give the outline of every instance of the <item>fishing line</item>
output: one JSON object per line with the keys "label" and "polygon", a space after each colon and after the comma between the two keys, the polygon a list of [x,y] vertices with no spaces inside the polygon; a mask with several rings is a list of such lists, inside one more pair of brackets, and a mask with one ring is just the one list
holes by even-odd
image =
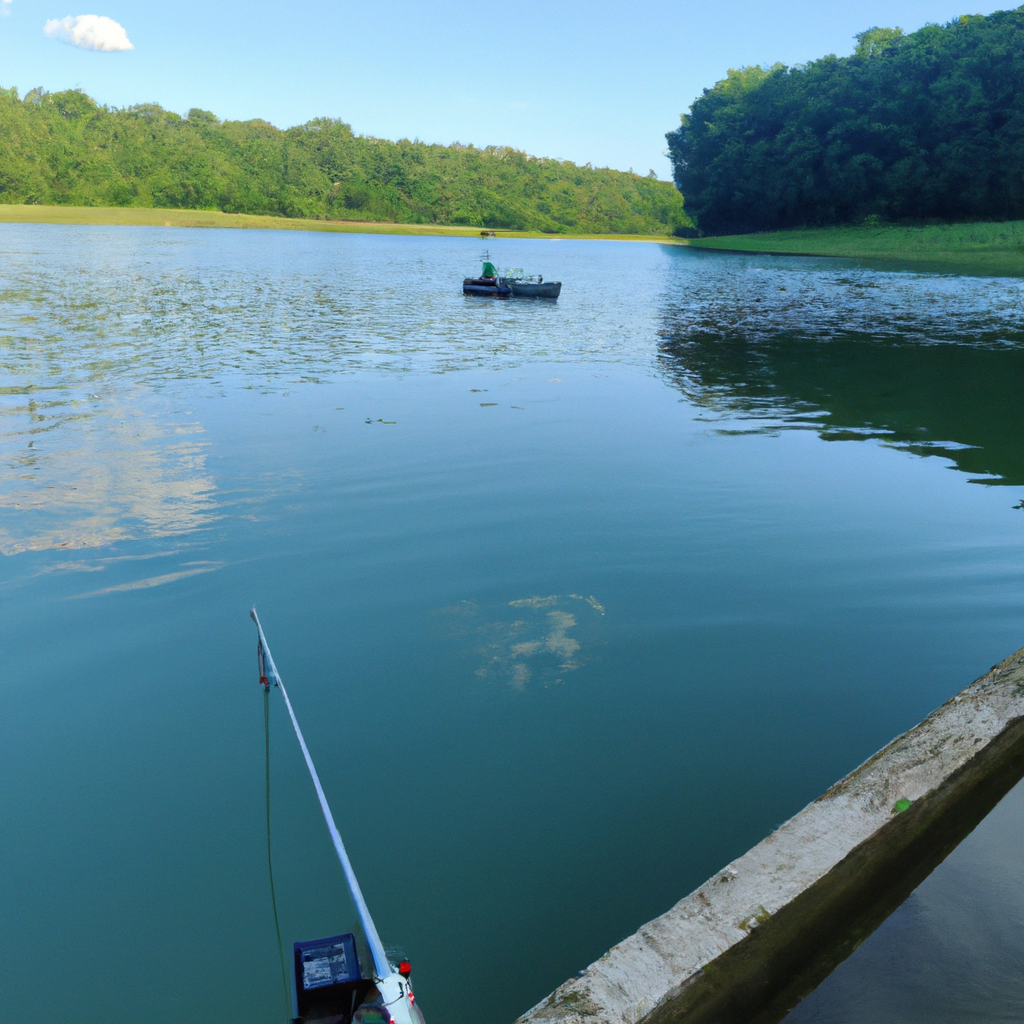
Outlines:
{"label": "fishing line", "polygon": [[249,611],[259,633],[258,653],[260,668],[260,683],[269,689],[271,676],[283,698],[319,801],[322,813],[341,865],[365,936],[373,958],[376,976],[382,983],[396,974],[395,968],[391,965],[367,906],[330,808],[283,682],[267,645],[256,611],[254,607]]}
{"label": "fishing line", "polygon": [[[276,900],[273,895],[272,867],[270,838],[271,830],[269,791],[269,690],[271,682],[280,690],[320,805],[324,820],[346,879],[365,939],[374,963],[373,980],[385,1006],[395,1006],[395,1012],[383,1011],[386,1018],[407,1024],[422,1023],[422,1015],[414,1005],[412,989],[408,987],[409,965],[404,961],[396,968],[390,962],[368,909],[303,735],[283,682],[275,665],[254,606],[249,612],[257,628],[259,639],[257,648],[260,674],[259,680],[265,691],[264,711],[267,758],[267,816],[268,860],[277,926]],[[324,939],[296,945],[297,956],[299,946],[319,949],[321,944],[336,941]],[[301,1013],[305,995],[297,984],[295,996]],[[278,938],[283,977],[287,974],[284,968],[284,954],[278,926]],[[359,981],[357,972],[352,980]]]}
{"label": "fishing line", "polygon": [[286,1019],[291,1022],[291,1012],[284,952],[279,923],[273,873],[271,845],[270,762],[269,694],[269,686],[264,685],[265,762],[266,818],[267,849],[270,890],[283,984],[283,992],[286,1003]]}

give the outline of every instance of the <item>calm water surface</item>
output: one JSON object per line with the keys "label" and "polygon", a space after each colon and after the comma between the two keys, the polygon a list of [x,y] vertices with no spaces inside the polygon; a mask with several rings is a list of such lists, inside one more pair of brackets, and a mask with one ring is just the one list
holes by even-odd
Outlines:
{"label": "calm water surface", "polygon": [[[475,240],[316,234],[2,225],[0,229],[0,528],[4,715],[0,719],[0,1020],[71,1018],[84,1024],[281,1021],[285,1016],[264,857],[263,713],[248,606],[256,602],[385,944],[412,959],[419,998],[430,1022],[509,1021],[742,852],[900,732],[1024,642],[1024,281],[924,275],[881,265],[714,255],[645,244],[494,240],[496,260],[566,282],[559,303],[464,300],[457,287],[482,250]],[[1018,788],[880,930],[792,1015],[793,1021],[998,1021],[1022,1016],[1024,788]],[[273,825],[277,890],[285,943],[347,930],[354,917],[283,709],[272,694]]]}

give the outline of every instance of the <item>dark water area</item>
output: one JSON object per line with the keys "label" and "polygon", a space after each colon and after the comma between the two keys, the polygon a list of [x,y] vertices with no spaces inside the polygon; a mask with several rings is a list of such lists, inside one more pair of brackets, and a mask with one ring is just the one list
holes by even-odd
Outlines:
{"label": "dark water area", "polygon": [[943,344],[881,344],[869,339],[838,338],[809,347],[804,338],[785,336],[751,342],[744,338],[695,339],[684,334],[663,342],[662,355],[665,371],[694,402],[730,417],[779,420],[787,426],[816,428],[824,440],[876,439],[920,455],[941,454],[966,473],[1014,485],[1024,484],[1024,454],[1018,388],[1024,376],[1024,348]]}
{"label": "dark water area", "polygon": [[[428,1022],[477,1019],[464,975],[483,970],[488,1019],[509,1021],[753,844],[892,738],[1024,642],[1024,427],[1016,409],[1024,378],[1024,282],[911,273],[842,261],[726,256],[637,243],[491,240],[495,260],[565,282],[558,303],[464,299],[457,287],[483,250],[475,240],[236,231],[2,226],[0,285],[0,590],[4,660],[0,804],[0,1020],[62,1015],[92,1022],[279,1021],[285,1015],[265,864],[262,706],[248,606],[256,603],[385,945],[409,958]],[[1020,963],[1024,868],[1011,853],[1024,821],[1019,786],[888,922],[792,1014],[794,1020],[1008,1020],[1021,1008]],[[281,704],[271,707],[275,877],[285,943],[345,931],[355,918]]]}

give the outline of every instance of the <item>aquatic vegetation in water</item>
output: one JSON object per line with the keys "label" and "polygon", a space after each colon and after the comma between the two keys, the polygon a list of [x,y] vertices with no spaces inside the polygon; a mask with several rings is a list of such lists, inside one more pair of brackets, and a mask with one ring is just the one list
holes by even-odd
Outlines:
{"label": "aquatic vegetation in water", "polygon": [[[599,641],[587,634],[606,610],[593,596],[575,594],[536,596],[510,601],[505,607],[512,610],[512,619],[503,608],[485,616],[477,602],[468,601],[440,611],[449,618],[453,636],[469,639],[473,644],[471,651],[484,659],[475,672],[476,678],[503,680],[515,689],[521,689],[534,680],[545,686],[562,684],[566,674],[580,669],[592,656],[590,652]],[[580,629],[585,639],[578,638]]]}

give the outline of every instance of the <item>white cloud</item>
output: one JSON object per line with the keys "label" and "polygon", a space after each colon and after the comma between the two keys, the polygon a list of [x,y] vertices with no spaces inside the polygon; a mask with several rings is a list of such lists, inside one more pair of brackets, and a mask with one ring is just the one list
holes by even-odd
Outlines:
{"label": "white cloud", "polygon": [[12,0],[0,0],[0,16],[7,16],[10,12],[10,7]]}
{"label": "white cloud", "polygon": [[[107,17],[90,14],[49,20],[45,23],[44,33],[48,36],[83,49],[108,52],[134,50],[124,28],[117,22]],[[4,4],[11,0],[2,0]]]}

